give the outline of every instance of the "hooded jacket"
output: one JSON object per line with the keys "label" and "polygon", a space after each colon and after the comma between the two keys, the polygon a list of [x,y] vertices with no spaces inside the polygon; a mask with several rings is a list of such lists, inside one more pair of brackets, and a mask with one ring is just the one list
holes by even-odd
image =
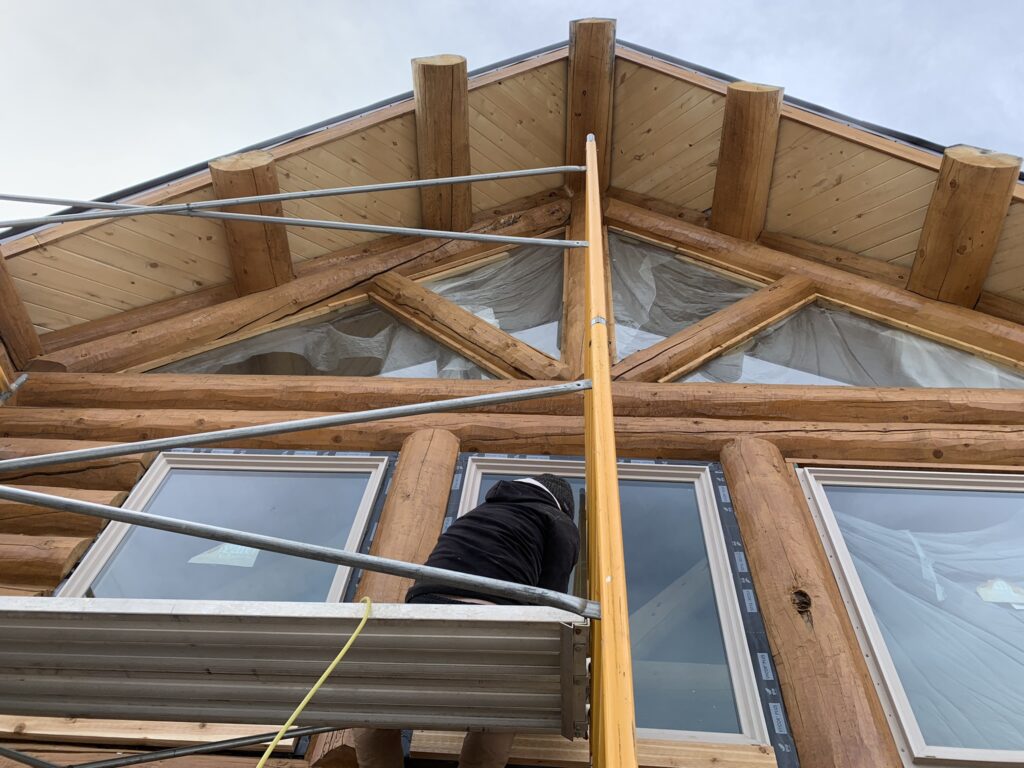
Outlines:
{"label": "hooded jacket", "polygon": [[[532,484],[513,481],[500,481],[487,493],[485,502],[458,519],[442,534],[427,561],[426,565],[565,592],[568,592],[570,575],[578,560],[580,544],[578,528],[569,514],[562,511],[548,491]],[[502,604],[517,604],[516,600],[418,580],[407,593],[406,600],[430,593],[483,599]]]}

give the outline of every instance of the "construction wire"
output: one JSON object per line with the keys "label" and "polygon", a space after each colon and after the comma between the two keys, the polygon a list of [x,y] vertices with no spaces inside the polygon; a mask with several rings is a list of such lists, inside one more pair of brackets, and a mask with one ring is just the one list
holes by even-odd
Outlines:
{"label": "construction wire", "polygon": [[266,762],[282,738],[290,728],[316,693],[326,681],[344,657],[366,624],[370,616],[372,602],[369,597],[363,597],[360,602],[364,603],[366,607],[362,619],[346,643],[335,658],[319,678],[269,744],[255,768],[264,768]]}

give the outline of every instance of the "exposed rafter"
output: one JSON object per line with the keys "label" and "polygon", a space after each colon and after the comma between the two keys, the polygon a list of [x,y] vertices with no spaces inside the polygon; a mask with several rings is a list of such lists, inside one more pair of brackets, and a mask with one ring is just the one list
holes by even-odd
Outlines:
{"label": "exposed rafter", "polygon": [[815,296],[815,288],[811,280],[791,274],[686,328],[655,345],[638,351],[619,362],[612,369],[613,376],[624,380],[654,382],[675,379],[695,369],[705,362],[751,337],[767,326],[789,315],[812,301]]}
{"label": "exposed rafter", "polygon": [[[466,60],[462,56],[440,55],[412,60],[415,107],[417,152],[419,177],[423,179],[466,175],[470,173],[468,82]],[[468,229],[472,220],[471,186],[463,184],[421,188],[421,224],[425,228],[456,231]]]}
{"label": "exposed rafter", "polygon": [[564,379],[569,377],[566,365],[551,358],[473,314],[409,279],[394,273],[388,273],[375,278],[369,289],[369,295],[372,300],[401,320],[481,366],[495,375],[511,378]]}
{"label": "exposed rafter", "polygon": [[[264,222],[249,222],[225,220],[224,224],[237,293],[241,296],[268,289],[285,283],[293,279],[292,259],[284,225]],[[215,197],[230,198],[281,193],[273,156],[262,150],[217,159],[209,164]],[[226,212],[282,217],[283,209],[281,202],[265,202],[225,208]]]}
{"label": "exposed rafter", "polygon": [[980,297],[1016,185],[1021,166],[1021,158],[962,145],[946,149],[921,234],[908,285],[909,289],[920,295],[973,308]]}
{"label": "exposed rafter", "polygon": [[[585,161],[585,147],[587,134],[595,134],[598,149],[599,175],[603,190],[609,186],[612,144],[612,113],[614,86],[616,24],[614,20],[590,18],[572,21],[570,25],[567,107],[566,160],[569,164],[582,165]],[[583,179],[581,175],[571,175],[566,178],[569,188],[576,192],[583,192]]]}
{"label": "exposed rafter", "polygon": [[21,369],[33,358],[43,353],[38,334],[33,325],[23,302],[16,290],[14,283],[3,262],[4,257],[0,256],[0,336],[14,365]]}
{"label": "exposed rafter", "polygon": [[710,221],[710,228],[746,240],[755,240],[764,227],[775,155],[783,90],[777,87],[741,82],[728,85]]}

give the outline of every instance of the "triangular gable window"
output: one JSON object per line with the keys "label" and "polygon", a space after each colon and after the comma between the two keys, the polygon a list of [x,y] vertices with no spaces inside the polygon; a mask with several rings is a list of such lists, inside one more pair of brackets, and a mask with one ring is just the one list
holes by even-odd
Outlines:
{"label": "triangular gable window", "polygon": [[560,357],[560,333],[562,320],[564,259],[561,249],[527,246],[516,249],[501,259],[461,274],[426,282],[426,287],[518,339],[555,359]]}
{"label": "triangular gable window", "polygon": [[753,288],[682,258],[674,252],[610,232],[609,241],[617,361],[653,345],[754,292]]}
{"label": "triangular gable window", "polygon": [[338,312],[290,327],[282,328],[196,355],[158,368],[155,372],[180,373],[269,374],[407,377],[462,379],[483,379],[492,377],[470,361],[422,334],[404,325],[382,310],[365,306]]}
{"label": "triangular gable window", "polygon": [[751,339],[709,362],[695,372],[682,377],[678,381],[740,383],[841,385],[875,387],[961,387],[1024,388],[1024,377],[1013,371],[951,347],[840,309],[811,305],[766,329]]}

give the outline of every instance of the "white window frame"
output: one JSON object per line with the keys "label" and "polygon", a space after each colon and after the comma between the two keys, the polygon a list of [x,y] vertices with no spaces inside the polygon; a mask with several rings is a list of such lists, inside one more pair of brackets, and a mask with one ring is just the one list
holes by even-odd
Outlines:
{"label": "white window frame", "polygon": [[805,467],[798,470],[803,489],[863,652],[905,766],[929,764],[965,766],[1024,765],[1024,750],[1005,750],[934,746],[926,743],[881,632],[825,491],[825,486],[876,487],[933,490],[967,490],[1024,492],[1024,479],[1022,475],[875,469],[852,469],[821,467]]}
{"label": "white window frame", "polygon": [[[706,466],[635,463],[618,463],[618,479],[667,481],[693,485],[697,496],[700,518],[726,654],[741,729],[740,733],[728,733],[638,728],[637,733],[641,738],[700,742],[769,745],[768,733],[733,579],[710,471]],[[537,459],[483,456],[471,456],[468,461],[458,509],[458,517],[475,508],[484,474],[500,474],[518,477],[549,473],[564,477],[585,477],[585,468],[582,460],[560,459]]]}
{"label": "white window frame", "polygon": [[[307,455],[285,454],[168,453],[159,454],[122,505],[126,510],[143,511],[172,470],[237,470],[263,472],[369,473],[369,480],[359,505],[345,547],[348,551],[357,551],[366,532],[373,504],[380,490],[387,463],[387,456]],[[112,521],[106,527],[72,574],[55,594],[61,597],[83,597],[134,525]],[[339,602],[344,596],[353,571],[350,566],[338,566],[328,592],[326,603]]]}

